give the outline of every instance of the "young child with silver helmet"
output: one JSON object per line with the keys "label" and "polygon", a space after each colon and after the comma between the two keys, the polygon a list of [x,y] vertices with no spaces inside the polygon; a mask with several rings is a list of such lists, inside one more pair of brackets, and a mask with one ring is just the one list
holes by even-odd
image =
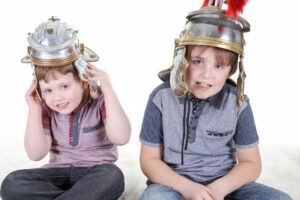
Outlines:
{"label": "young child with silver helmet", "polygon": [[[172,67],[159,73],[159,78],[165,82],[157,87],[151,94],[148,101],[140,134],[141,148],[140,159],[141,169],[148,179],[146,189],[139,200],[169,199],[176,200],[193,200],[254,199],[291,200],[290,196],[281,191],[255,182],[261,171],[261,160],[258,145],[259,141],[249,100],[244,94],[244,80],[246,76],[243,67],[243,60],[245,40],[243,33],[250,31],[250,24],[237,14],[242,12],[247,0],[227,0],[227,10],[222,10],[223,0],[205,0],[201,9],[191,12],[187,17],[187,22],[179,38],[175,40],[175,47]],[[239,73],[237,85],[230,78],[235,72],[239,67]]]}
{"label": "young child with silver helmet", "polygon": [[117,199],[124,190],[124,177],[121,170],[113,163],[118,159],[117,146],[126,144],[130,137],[131,128],[130,123],[113,89],[107,73],[88,63],[98,61],[98,56],[90,49],[79,43],[76,32],[70,25],[53,16],[46,22],[39,25],[34,32],[29,34],[28,39],[29,44],[27,56],[22,59],[22,63],[31,63],[33,70],[34,79],[26,94],[26,100],[29,107],[29,111],[25,136],[25,149],[29,158],[34,161],[41,160],[50,152],[50,158],[49,163],[38,169],[21,170],[13,172],[6,177],[2,183],[1,190],[1,196],[4,200],[9,199],[28,199],[32,200],[51,199],[76,199],[80,200],[85,199]]}

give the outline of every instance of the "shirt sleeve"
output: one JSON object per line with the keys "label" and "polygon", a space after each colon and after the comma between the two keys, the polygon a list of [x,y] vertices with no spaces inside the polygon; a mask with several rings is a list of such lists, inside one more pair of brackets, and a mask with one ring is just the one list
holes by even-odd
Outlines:
{"label": "shirt sleeve", "polygon": [[259,143],[259,139],[256,128],[253,113],[250,105],[248,101],[248,104],[239,116],[237,123],[236,132],[233,139],[234,139],[235,145],[238,148],[244,148],[242,149],[255,147]]}
{"label": "shirt sleeve", "polygon": [[158,147],[163,146],[163,135],[162,120],[162,116],[161,112],[152,100],[151,95],[148,101],[144,115],[144,117],[140,134],[140,141],[144,144],[148,145],[149,146]]}
{"label": "shirt sleeve", "polygon": [[99,106],[101,117],[101,119],[104,125],[106,125],[106,109],[105,105],[104,96],[102,95],[99,100]]}
{"label": "shirt sleeve", "polygon": [[44,104],[43,103],[42,110],[42,121],[43,129],[45,134],[50,135],[51,133],[51,121],[50,112],[46,105]]}

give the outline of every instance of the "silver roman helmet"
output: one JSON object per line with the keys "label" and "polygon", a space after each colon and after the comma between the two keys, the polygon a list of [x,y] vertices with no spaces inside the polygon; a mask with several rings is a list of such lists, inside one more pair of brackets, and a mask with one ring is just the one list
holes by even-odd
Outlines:
{"label": "silver roman helmet", "polygon": [[[85,77],[87,76],[85,69],[88,62],[94,62],[99,60],[99,57],[90,49],[86,47],[81,43],[80,44],[77,36],[77,32],[70,26],[56,17],[52,17],[46,22],[42,23],[37,27],[33,33],[29,33],[27,39],[29,44],[28,49],[28,55],[24,57],[21,61],[23,63],[31,63],[33,70],[33,74],[36,81],[36,88],[38,89],[38,80],[36,80],[35,71],[35,66],[46,67],[53,67],[64,66],[73,63],[77,69],[80,79],[89,83],[91,96],[93,98],[98,98],[100,95],[100,90],[97,82],[88,81]],[[37,91],[37,97],[42,101],[41,97],[39,96],[39,92]]]}
{"label": "silver roman helmet", "polygon": [[234,52],[238,54],[238,60],[239,74],[237,82],[237,104],[239,107],[246,98],[244,94],[244,80],[246,76],[243,67],[243,58],[245,41],[242,33],[250,31],[250,25],[244,18],[236,16],[241,11],[248,0],[227,0],[227,10],[222,10],[223,0],[205,0],[201,9],[188,13],[186,25],[181,33],[179,39],[175,39],[175,45],[173,63],[171,67],[159,73],[159,77],[165,82],[170,77],[170,84],[174,95],[178,97],[185,96],[189,91],[188,85],[184,82],[184,74],[188,67],[188,63],[186,59],[186,46],[191,45],[201,45],[222,48]]}

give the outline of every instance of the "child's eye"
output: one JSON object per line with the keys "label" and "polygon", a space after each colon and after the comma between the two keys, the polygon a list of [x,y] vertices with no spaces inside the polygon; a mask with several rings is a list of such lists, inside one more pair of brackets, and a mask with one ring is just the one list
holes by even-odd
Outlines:
{"label": "child's eye", "polygon": [[216,65],[215,68],[219,70],[224,68],[224,67],[220,65]]}
{"label": "child's eye", "polygon": [[45,92],[44,93],[48,94],[52,92],[52,90],[51,89],[47,89],[43,91]]}
{"label": "child's eye", "polygon": [[203,64],[203,61],[201,60],[194,60],[193,62],[196,64]]}
{"label": "child's eye", "polygon": [[64,85],[63,84],[62,89],[67,89],[68,87],[68,85]]}

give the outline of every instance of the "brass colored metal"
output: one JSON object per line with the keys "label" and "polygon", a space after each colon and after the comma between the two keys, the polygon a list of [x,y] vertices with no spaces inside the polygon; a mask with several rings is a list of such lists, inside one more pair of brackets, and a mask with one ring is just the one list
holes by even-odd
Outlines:
{"label": "brass colored metal", "polygon": [[207,10],[221,10],[221,9],[215,6],[207,6],[200,9]]}
{"label": "brass colored metal", "polygon": [[84,44],[82,43],[80,43],[80,53],[83,54],[84,50]]}
{"label": "brass colored metal", "polygon": [[68,64],[71,63],[76,60],[79,56],[75,54],[73,54],[67,57],[54,59],[40,59],[32,56],[31,59],[34,64],[43,67],[52,67],[63,66]]}
{"label": "brass colored metal", "polygon": [[53,28],[47,28],[47,33],[51,35],[53,32]]}
{"label": "brass colored metal", "polygon": [[201,45],[217,47],[229,50],[234,52],[240,55],[243,55],[243,47],[240,45],[236,43],[230,42],[230,41],[218,38],[209,37],[191,36],[187,36],[189,37],[185,37],[179,41],[179,45]]}
{"label": "brass colored metal", "polygon": [[242,102],[247,100],[247,96],[245,95],[244,94],[244,82],[246,77],[246,73],[244,72],[243,61],[243,57],[241,56],[239,64],[239,75],[237,81],[237,92],[236,99],[238,107],[240,107],[242,103]]}
{"label": "brass colored metal", "polygon": [[174,42],[175,47],[174,47],[173,60],[176,55],[176,48],[178,47],[179,43],[179,39],[175,39]]}
{"label": "brass colored metal", "polygon": [[30,51],[31,47],[29,46],[28,45],[27,50],[28,55],[30,55]]}
{"label": "brass colored metal", "polygon": [[68,53],[71,54],[72,54],[73,50],[73,47],[71,45],[68,49]]}
{"label": "brass colored metal", "polygon": [[25,57],[21,59],[21,63],[31,63],[30,56],[31,55],[29,55],[25,56]]}

